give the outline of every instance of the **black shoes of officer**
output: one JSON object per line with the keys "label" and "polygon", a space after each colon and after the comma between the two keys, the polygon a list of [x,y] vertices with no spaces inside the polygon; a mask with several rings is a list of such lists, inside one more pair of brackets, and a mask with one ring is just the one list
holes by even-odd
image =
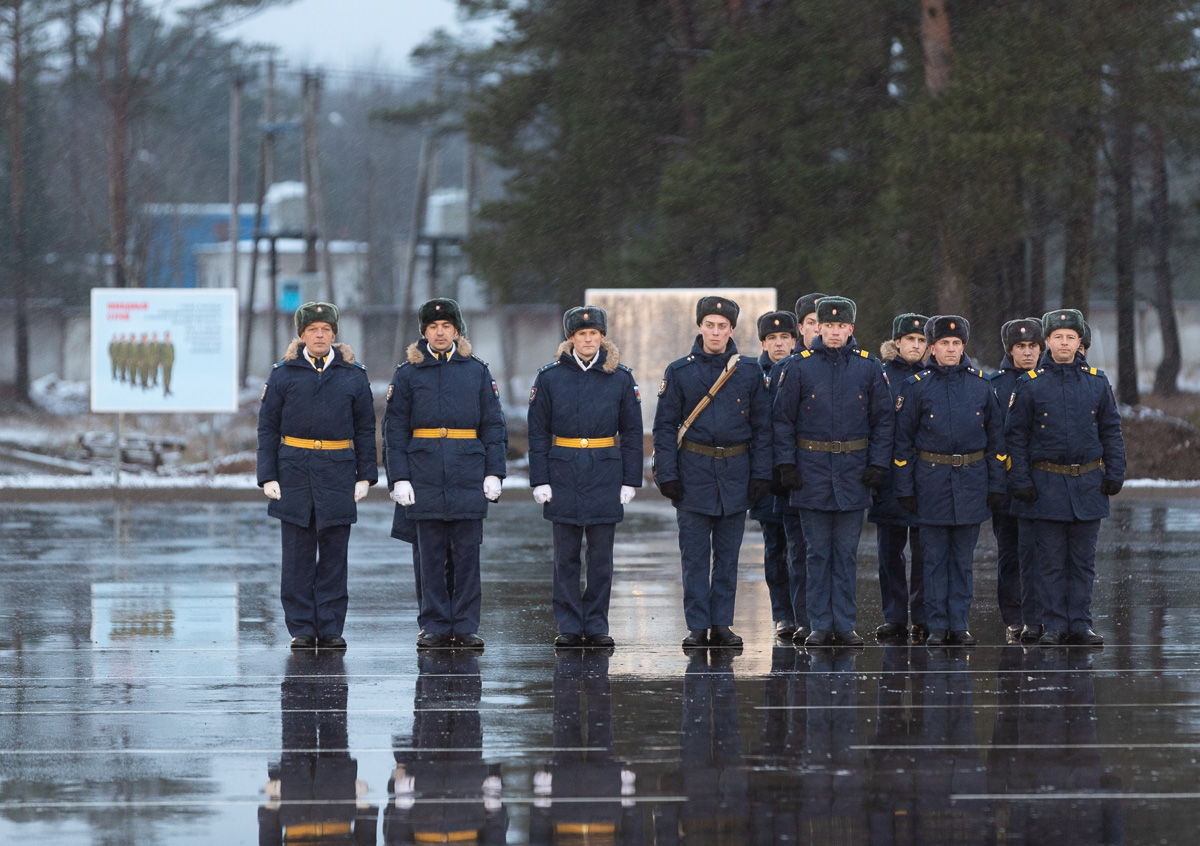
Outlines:
{"label": "black shoes of officer", "polygon": [[775,621],[774,628],[774,633],[777,638],[786,640],[792,638],[796,630],[796,625],[793,621],[787,620]]}
{"label": "black shoes of officer", "polygon": [[433,648],[442,648],[450,646],[452,641],[452,635],[448,633],[434,633],[422,631],[418,636],[416,641],[417,647],[422,649]]}
{"label": "black shoes of officer", "polygon": [[1006,644],[1015,644],[1020,642],[1023,629],[1023,627],[1018,625],[1011,625],[1005,627],[1005,640]]}
{"label": "black shoes of officer", "polygon": [[949,633],[948,638],[950,643],[963,646],[975,646],[978,640],[967,630],[956,630]]}
{"label": "black shoes of officer", "polygon": [[1068,643],[1073,645],[1094,646],[1104,646],[1104,638],[1090,629],[1084,631],[1072,633],[1068,638]]}
{"label": "black shoes of officer", "polygon": [[930,636],[930,630],[926,623],[915,623],[911,628],[910,634],[914,642],[922,642]]}
{"label": "black shoes of officer", "polygon": [[926,645],[930,647],[939,647],[949,645],[948,633],[946,629],[931,629],[926,640]]}
{"label": "black shoes of officer", "polygon": [[854,630],[847,631],[835,632],[834,637],[837,643],[844,646],[855,647],[864,645],[864,639]]}
{"label": "black shoes of officer", "polygon": [[805,644],[807,637],[811,634],[811,630],[806,624],[797,628],[792,636],[791,640],[794,645],[801,646]]}
{"label": "black shoes of officer", "polygon": [[1027,624],[1022,627],[1019,641],[1023,644],[1037,644],[1044,633],[1044,627],[1041,625],[1033,625]]}
{"label": "black shoes of officer", "polygon": [[689,630],[689,635],[683,639],[682,643],[683,649],[700,648],[708,645],[708,629],[696,629],[694,630]]}
{"label": "black shoes of officer", "polygon": [[832,632],[823,630],[813,630],[807,637],[804,642],[805,647],[822,647],[835,645],[834,636]]}
{"label": "black shoes of officer", "polygon": [[595,634],[586,636],[585,641],[586,646],[594,648],[609,648],[615,646],[615,640],[605,632],[604,634]]}
{"label": "black shoes of officer", "polygon": [[308,635],[300,635],[291,638],[290,647],[292,650],[317,649],[317,640],[314,636]]}
{"label": "black shoes of officer", "polygon": [[719,625],[713,625],[710,630],[708,642],[710,646],[725,647],[739,647],[743,645],[743,639],[732,631],[729,626]]}
{"label": "black shoes of officer", "polygon": [[1064,632],[1056,630],[1048,630],[1040,637],[1039,644],[1042,646],[1054,646],[1065,645],[1066,641],[1066,636]]}
{"label": "black shoes of officer", "polygon": [[478,649],[484,647],[485,641],[475,632],[463,634],[453,634],[453,642],[455,646],[471,649]]}
{"label": "black shoes of officer", "polygon": [[347,642],[342,636],[323,636],[318,638],[317,643],[317,648],[325,650],[338,650],[343,651],[347,649]]}
{"label": "black shoes of officer", "polygon": [[584,646],[584,641],[581,635],[573,633],[559,633],[554,641],[555,648],[578,648]]}
{"label": "black shoes of officer", "polygon": [[875,631],[875,637],[879,640],[892,640],[908,636],[908,629],[906,625],[902,623],[886,623],[879,626]]}

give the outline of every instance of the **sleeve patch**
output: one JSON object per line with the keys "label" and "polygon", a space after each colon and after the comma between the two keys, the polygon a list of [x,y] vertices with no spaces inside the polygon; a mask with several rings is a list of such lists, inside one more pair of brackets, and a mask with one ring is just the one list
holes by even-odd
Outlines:
{"label": "sleeve patch", "polygon": [[1015,390],[1009,396],[1008,406],[1011,410],[1015,402]]}
{"label": "sleeve patch", "polygon": [[394,392],[395,384],[389,384],[389,385],[386,397],[386,401],[390,402],[393,396]]}
{"label": "sleeve patch", "polygon": [[268,389],[268,383],[264,383],[264,384],[260,398],[260,402],[264,400],[266,396]]}
{"label": "sleeve patch", "polygon": [[663,379],[660,384],[658,392],[658,396],[661,397],[663,396],[666,390],[667,384],[667,380]]}
{"label": "sleeve patch", "polygon": [[495,379],[491,379],[491,384],[492,390],[495,398],[499,399],[500,395],[498,388],[498,385]]}
{"label": "sleeve patch", "polygon": [[895,466],[899,467],[903,467],[907,465],[907,460],[903,460],[895,459],[894,462]]}
{"label": "sleeve patch", "polygon": [[905,399],[903,395],[898,395],[896,401],[895,405],[895,409],[898,413],[901,410]]}
{"label": "sleeve patch", "polygon": [[636,382],[633,385],[633,389],[635,397],[635,400],[640,406],[641,402],[640,389]]}
{"label": "sleeve patch", "polygon": [[531,389],[528,403],[532,405],[536,397],[538,389],[536,383]]}

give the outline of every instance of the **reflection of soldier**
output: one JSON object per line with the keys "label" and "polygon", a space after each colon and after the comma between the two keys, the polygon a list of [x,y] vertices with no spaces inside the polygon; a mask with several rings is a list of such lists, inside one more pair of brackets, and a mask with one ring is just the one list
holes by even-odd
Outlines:
{"label": "reflection of soldier", "polygon": [[642,816],[632,797],[635,793],[635,775],[614,757],[611,696],[608,674],[608,653],[590,649],[558,652],[553,685],[554,698],[553,739],[555,752],[552,764],[541,767],[534,776],[535,799],[530,819],[530,843],[535,846],[565,843],[598,842],[617,844],[639,844],[644,842]]}
{"label": "reflection of soldier", "polygon": [[790,646],[777,643],[772,650],[771,670],[764,683],[764,719],[758,755],[760,764],[749,773],[749,794],[752,843],[803,842],[797,834],[797,817],[803,801],[803,787],[798,769],[799,759],[798,748],[803,746],[805,712],[803,706],[804,701],[803,676],[808,666],[808,656]]}
{"label": "reflection of soldier", "polygon": [[[908,748],[919,726],[917,722],[920,711],[914,701],[911,720],[905,708],[910,671],[910,647],[904,644],[892,643],[884,645],[877,695],[876,730],[868,777],[867,808],[871,843],[915,843],[915,787],[912,751]],[[914,694],[920,694],[921,677],[917,674],[927,655],[926,649],[911,649]]]}
{"label": "reflection of soldier", "polygon": [[159,346],[159,359],[161,364],[162,372],[163,395],[168,397],[172,393],[170,389],[171,377],[175,354],[174,346],[171,340],[170,332],[165,332],[163,340]]}
{"label": "reflection of soldier", "polygon": [[120,344],[121,342],[117,333],[114,333],[108,347],[108,354],[110,361],[111,373],[111,377],[114,382],[118,379]]}
{"label": "reflection of soldier", "polygon": [[[701,650],[691,653],[685,674],[683,691],[680,766],[676,784],[665,785],[665,792],[679,793],[689,798],[683,806],[662,804],[655,810],[656,844],[743,844],[749,841],[750,817],[747,774],[742,754],[737,715],[737,697],[732,667],[733,653],[725,649]],[[705,665],[706,653],[711,653],[711,665]]]}
{"label": "reflection of soldier", "polygon": [[341,653],[293,653],[288,659],[286,675],[281,687],[282,750],[280,762],[268,768],[270,780],[266,786],[267,802],[259,811],[259,844],[314,843],[374,843],[378,810],[366,803],[367,783],[357,780],[357,762],[348,754],[347,690]]}
{"label": "reflection of soldier", "polygon": [[808,672],[805,676],[807,710],[803,754],[803,812],[799,822],[800,829],[814,833],[810,836],[814,842],[861,842],[865,839],[863,797],[863,769],[862,753],[851,749],[857,742],[857,679],[855,671],[856,653],[850,649],[814,650]]}
{"label": "reflection of soldier", "polygon": [[395,751],[396,766],[389,784],[389,801],[385,811],[383,831],[386,844],[448,843],[504,844],[508,825],[507,812],[500,799],[502,785],[499,765],[489,765],[481,758],[483,742],[479,711],[482,687],[476,653],[457,650],[438,650],[419,653],[411,744],[406,747],[397,744]]}

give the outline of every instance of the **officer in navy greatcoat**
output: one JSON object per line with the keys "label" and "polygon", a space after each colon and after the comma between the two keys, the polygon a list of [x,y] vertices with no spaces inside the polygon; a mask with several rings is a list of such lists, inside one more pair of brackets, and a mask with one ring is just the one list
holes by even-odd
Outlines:
{"label": "officer in navy greatcoat", "polygon": [[790,490],[790,503],[800,509],[806,545],[807,611],[812,632],[804,641],[807,646],[862,645],[863,641],[856,631],[856,556],[865,510],[871,503],[871,490],[882,483],[891,458],[894,418],[886,378],[878,358],[857,346],[853,334],[856,306],[850,299],[830,295],[816,302],[820,333],[811,348],[784,362],[779,369],[773,411],[774,461],[783,485]]}
{"label": "officer in navy greatcoat", "polygon": [[[928,636],[923,587],[923,556],[920,544],[920,530],[915,515],[900,506],[896,499],[892,474],[890,469],[868,512],[868,520],[876,524],[877,557],[884,623],[875,631],[877,639],[886,640],[909,637],[909,617],[913,639],[922,640]],[[928,345],[924,332],[928,317],[913,312],[894,317],[892,337],[881,346],[881,357],[893,404],[906,379],[924,370]],[[910,552],[911,572],[906,568],[904,549],[907,544]]]}
{"label": "officer in navy greatcoat", "polygon": [[[997,544],[997,596],[1002,619],[1006,628],[1006,642],[1036,643],[1042,635],[1041,619],[1043,611],[1040,597],[1039,570],[1032,523],[1016,515],[1011,498],[1006,498],[1006,502],[992,513],[992,528]],[[1026,318],[1007,321],[1000,330],[1005,356],[999,369],[989,377],[1004,421],[1007,417],[1009,402],[1018,378],[1036,367],[1045,350],[1041,319]]]}
{"label": "officer in navy greatcoat", "polygon": [[[797,629],[785,521],[786,490],[774,479],[772,489],[780,492],[779,497],[773,492],[759,501],[751,510],[751,517],[759,521],[764,541],[764,574],[768,589],[776,638],[791,640]],[[799,334],[798,323],[794,314],[787,311],[773,311],[761,315],[758,320],[758,333],[763,350],[758,361],[765,374],[769,374],[773,366],[793,353]],[[774,390],[768,378],[768,395],[773,398]],[[798,520],[798,515],[792,515],[789,519]]]}
{"label": "officer in navy greatcoat", "polygon": [[[643,440],[639,389],[629,367],[620,363],[620,351],[607,337],[607,313],[598,306],[583,306],[568,310],[563,317],[565,340],[558,348],[558,359],[539,370],[531,392],[528,419],[530,481],[535,501],[544,506],[543,515],[553,523],[554,560],[553,609],[557,627],[556,647],[612,647],[608,616],[612,577],[615,527],[643,480]],[[587,541],[585,590],[581,593],[581,551],[585,536]]]}
{"label": "officer in navy greatcoat", "polygon": [[302,305],[293,316],[297,333],[282,360],[275,364],[262,393],[258,426],[257,481],[270,501],[267,514],[281,521],[282,558],[281,597],[292,648],[346,649],[343,631],[348,602],[347,581],[347,552],[351,526],[357,519],[356,504],[377,480],[374,406],[365,366],[357,362],[348,344],[336,343],[339,310],[331,303],[316,302]]}
{"label": "officer in navy greatcoat", "polygon": [[973,592],[972,561],[981,523],[1004,501],[1006,455],[999,407],[990,385],[981,372],[965,363],[964,347],[969,337],[969,323],[958,314],[930,317],[925,329],[931,352],[929,368],[906,379],[896,400],[897,414],[893,469],[897,502],[917,516],[924,556],[924,589],[930,646],[973,645],[976,641],[967,628]]}
{"label": "officer in navy greatcoat", "polygon": [[453,645],[472,648],[484,646],[478,632],[481,609],[480,546],[488,502],[498,500],[505,471],[507,432],[497,386],[486,363],[472,354],[459,305],[453,299],[437,298],[426,302],[417,310],[422,339],[408,346],[406,361],[397,365],[388,392],[383,427],[387,473],[393,499],[404,512],[403,518],[416,524],[414,554],[420,560],[418,648],[433,648]]}
{"label": "officer in navy greatcoat", "polygon": [[1052,646],[1062,644],[1103,645],[1103,638],[1092,630],[1091,603],[1095,574],[1095,554],[1101,520],[1109,515],[1109,498],[1121,490],[1125,473],[1125,454],[1119,414],[1111,386],[1103,372],[1092,367],[1077,353],[1085,325],[1079,310],[1062,309],[1044,314],[1042,322],[1048,351],[1038,368],[1021,377],[1012,396],[1006,431],[1012,463],[1008,484],[1019,516],[1031,519],[1041,568],[1044,633],[1039,643]]}
{"label": "officer in navy greatcoat", "polygon": [[[740,646],[743,640],[732,632],[739,553],[746,522],[746,511],[768,494],[771,482],[769,401],[762,371],[755,358],[738,355],[732,335],[739,314],[739,305],[724,296],[701,297],[697,305],[698,334],[690,354],[669,364],[660,387],[653,430],[655,479],[662,493],[671,499],[676,509],[683,576],[685,618],[689,631],[683,647]],[[683,424],[731,365],[732,374],[679,440],[678,435]]]}

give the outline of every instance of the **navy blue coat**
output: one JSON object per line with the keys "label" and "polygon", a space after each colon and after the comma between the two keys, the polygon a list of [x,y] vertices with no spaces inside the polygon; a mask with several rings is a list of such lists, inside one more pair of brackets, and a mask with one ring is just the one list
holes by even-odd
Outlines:
{"label": "navy blue coat", "polygon": [[[507,432],[496,385],[486,363],[471,354],[469,342],[461,337],[447,358],[440,359],[430,352],[425,338],[409,346],[406,361],[396,367],[389,389],[383,424],[383,437],[389,486],[406,479],[414,488],[415,504],[404,510],[408,520],[464,520],[486,518],[487,504],[482,487],[485,476],[505,477]],[[476,429],[476,439],[412,438],[413,429]]]}
{"label": "navy blue coat", "polygon": [[[874,496],[872,505],[868,513],[868,520],[876,524],[914,527],[918,525],[917,516],[898,504],[894,488],[893,467],[889,464],[885,480]],[[893,406],[906,379],[926,369],[926,364],[920,361],[914,364],[910,364],[897,354],[895,357],[885,359],[883,363],[884,372],[887,379]]]}
{"label": "navy blue coat", "polygon": [[[981,523],[992,516],[986,500],[988,492],[1005,493],[1006,457],[1000,412],[989,382],[978,369],[962,364],[947,368],[932,362],[926,370],[907,379],[899,392],[894,457],[895,496],[917,496],[919,525],[955,526]],[[959,467],[920,460],[917,454],[921,450],[946,455],[963,454],[984,451],[983,460]]]}
{"label": "navy blue coat", "polygon": [[[1125,454],[1119,414],[1112,389],[1103,371],[1093,368],[1080,358],[1066,365],[1044,358],[1040,367],[1018,378],[1007,420],[1006,437],[1012,463],[1008,481],[1011,489],[1036,487],[1039,499],[1031,503],[1013,502],[1013,513],[1028,518],[1062,521],[1100,519],[1109,516],[1109,498],[1099,491],[1102,478],[1123,482],[1125,474]],[[1031,463],[1043,460],[1064,465],[1085,464],[1102,457],[1103,468],[1075,477],[1034,469]]]}
{"label": "navy blue coat", "polygon": [[[591,367],[584,371],[573,357],[569,341],[559,347],[559,359],[539,369],[529,398],[528,425],[530,485],[551,485],[553,498],[543,506],[545,519],[581,526],[619,522],[624,516],[619,499],[621,486],[641,487],[643,474],[643,439],[639,391],[630,368],[619,363],[619,350],[606,339]],[[576,448],[554,445],[554,438],[604,438],[618,435],[618,446],[595,448]]]}
{"label": "navy blue coat", "polygon": [[673,505],[678,509],[716,516],[749,510],[748,488],[750,479],[771,479],[770,404],[762,371],[754,357],[740,356],[732,376],[687,431],[686,439],[705,446],[732,446],[748,442],[750,451],[739,456],[716,458],[678,449],[676,442],[678,429],[719,377],[731,354],[737,354],[736,344],[730,339],[725,352],[715,355],[706,354],[698,335],[690,354],[669,364],[659,391],[653,432],[655,477],[659,484],[677,479],[684,487],[684,497]]}
{"label": "navy blue coat", "polygon": [[[756,505],[752,507],[750,513],[751,517],[761,522],[783,523],[784,518],[784,510],[786,503],[786,498],[778,497],[772,494],[768,494]],[[765,350],[760,356],[758,362],[765,375],[769,376],[774,364]],[[769,402],[773,402],[775,391],[775,385],[767,378],[767,389]]]}
{"label": "navy blue coat", "polygon": [[[352,352],[346,344],[336,344],[331,351],[332,358],[321,373],[302,355],[303,345],[296,339],[289,348],[284,359],[274,365],[261,397],[258,428],[257,481],[260,486],[269,481],[279,482],[282,498],[268,502],[268,515],[299,526],[308,526],[315,509],[317,530],[356,522],[357,511],[353,496],[356,481],[377,482],[374,405],[365,366],[354,361]],[[354,449],[334,450],[315,450],[283,445],[282,436],[323,441],[352,440]]]}
{"label": "navy blue coat", "polygon": [[[825,511],[863,510],[871,504],[871,491],[860,480],[868,465],[886,468],[890,465],[895,418],[886,379],[879,358],[858,348],[852,335],[843,347],[836,349],[825,347],[820,336],[814,339],[812,348],[777,363],[771,377],[777,391],[773,411],[774,465],[797,465],[802,477],[803,489],[790,493],[789,504],[806,509]],[[798,438],[823,442],[868,439],[867,449],[845,454],[836,454],[799,449],[795,443]]]}
{"label": "navy blue coat", "polygon": [[[1002,420],[1006,426],[1010,402],[1017,380],[1027,372],[1016,367],[1013,362],[1010,355],[1006,354],[999,369],[987,377],[991,385],[999,406]],[[1007,514],[1017,516],[1011,501],[996,513]]]}

